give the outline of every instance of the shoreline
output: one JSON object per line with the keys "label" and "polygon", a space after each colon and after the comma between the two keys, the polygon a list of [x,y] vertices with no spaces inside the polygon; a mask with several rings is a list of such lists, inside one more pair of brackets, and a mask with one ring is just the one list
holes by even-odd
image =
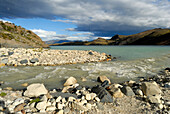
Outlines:
{"label": "shoreline", "polygon": [[86,113],[107,113],[105,114],[118,113],[124,114],[129,113],[170,113],[170,95],[169,97],[170,91],[170,85],[169,81],[170,77],[170,68],[166,68],[163,72],[152,77],[146,78],[141,78],[139,82],[138,82],[132,80],[126,81],[123,83],[111,83],[107,77],[103,76],[97,77],[97,81],[101,83],[101,85],[90,87],[85,87],[79,86],[77,80],[73,77],[69,77],[65,82],[61,90],[59,89],[47,90],[45,86],[41,83],[35,83],[28,85],[24,86],[28,88],[24,90],[16,90],[16,91],[3,89],[0,89],[0,102],[5,104],[0,106],[0,112],[9,113],[19,113],[19,112],[23,114],[28,113],[42,113],[47,114],[45,113],[60,114],[66,114],[79,113],[77,114]]}
{"label": "shoreline", "polygon": [[57,50],[38,48],[29,49],[23,48],[0,48],[0,67],[3,66],[7,65],[8,66],[52,66],[70,64],[84,63],[95,62],[100,62],[108,60],[110,60],[111,56],[106,55],[106,53],[100,53],[95,51],[89,50],[91,51],[75,50]]}

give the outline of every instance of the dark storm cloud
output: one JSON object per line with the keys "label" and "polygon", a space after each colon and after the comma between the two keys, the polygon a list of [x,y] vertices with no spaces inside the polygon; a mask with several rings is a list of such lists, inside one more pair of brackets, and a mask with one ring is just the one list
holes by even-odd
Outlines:
{"label": "dark storm cloud", "polygon": [[[37,17],[49,19],[56,21],[69,23],[70,22],[76,24],[78,28],[69,28],[68,30],[84,31],[88,32],[92,32],[96,35],[106,36],[110,36],[113,34],[123,33],[124,34],[140,32],[148,29],[162,27],[166,28],[170,27],[170,2],[167,0],[0,0],[0,18],[37,18]],[[60,19],[64,17],[64,20]]]}

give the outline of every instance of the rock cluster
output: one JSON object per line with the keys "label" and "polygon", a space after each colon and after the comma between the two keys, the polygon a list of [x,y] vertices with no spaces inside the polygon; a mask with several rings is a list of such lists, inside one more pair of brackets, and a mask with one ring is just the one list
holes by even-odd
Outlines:
{"label": "rock cluster", "polygon": [[[25,91],[16,91],[6,90],[0,89],[0,113],[23,113],[21,114],[30,113],[50,113],[55,114],[53,113],[61,114],[66,113],[64,114],[81,113],[93,113],[99,110],[102,112],[105,106],[110,105],[114,105],[116,109],[120,104],[117,103],[117,99],[125,98],[133,100],[134,99],[139,99],[147,105],[147,109],[142,109],[142,110],[159,113],[169,113],[169,107],[170,105],[169,96],[164,96],[166,90],[169,90],[169,86],[166,85],[170,80],[170,71],[166,70],[164,75],[158,75],[153,77],[147,78],[142,78],[139,82],[131,80],[120,84],[112,83],[109,79],[105,77],[101,85],[97,85],[93,87],[83,87],[78,84],[76,79],[73,77],[68,78],[65,82],[62,90],[58,89],[54,89],[50,91],[46,89],[46,87],[42,84],[36,83],[28,86]],[[98,79],[100,78],[102,77],[98,77]],[[102,80],[97,80],[100,81]]]}
{"label": "rock cluster", "polygon": [[74,50],[54,50],[39,48],[30,49],[20,48],[0,48],[0,67],[6,65],[11,65],[15,66],[22,65],[30,65],[34,66],[41,65],[53,65],[72,64],[78,63],[93,62],[97,62],[106,60],[107,57],[105,53],[101,53],[103,54],[94,51],[90,51]]}

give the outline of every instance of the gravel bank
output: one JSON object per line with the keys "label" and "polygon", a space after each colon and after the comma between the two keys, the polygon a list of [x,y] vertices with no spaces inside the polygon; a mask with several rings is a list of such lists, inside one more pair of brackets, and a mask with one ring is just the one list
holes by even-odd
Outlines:
{"label": "gravel bank", "polygon": [[23,66],[28,65],[33,66],[42,65],[47,66],[47,65],[51,66],[55,65],[72,64],[81,63],[92,62],[96,62],[103,61],[107,59],[107,55],[104,53],[99,53],[95,51],[72,50],[54,50],[39,48],[30,49],[20,48],[0,48],[0,62],[2,67],[2,65],[17,66]]}

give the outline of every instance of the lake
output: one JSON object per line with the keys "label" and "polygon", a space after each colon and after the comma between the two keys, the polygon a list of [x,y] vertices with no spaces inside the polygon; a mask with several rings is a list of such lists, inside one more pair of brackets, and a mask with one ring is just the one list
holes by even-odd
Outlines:
{"label": "lake", "polygon": [[[77,79],[79,84],[81,85],[85,85],[92,86],[99,83],[96,80],[98,76],[104,75],[111,79],[111,82],[115,83],[122,82],[126,80],[131,80],[129,79],[138,80],[140,76],[141,77],[146,77],[155,75],[161,70],[167,67],[170,67],[170,46],[51,46],[51,49],[66,50],[92,50],[100,52],[105,52],[106,54],[110,54],[114,57],[118,58],[114,61],[103,62],[95,63],[75,64],[71,65],[51,66],[32,66],[6,67],[0,68],[0,81],[4,81],[3,87],[9,86],[14,88],[17,89],[22,89],[21,84],[26,82],[30,84],[31,83],[44,83],[45,85],[48,89],[57,88],[62,88],[62,86],[64,82],[68,77],[73,76]],[[81,82],[81,77],[84,77],[88,80],[85,82]]]}

